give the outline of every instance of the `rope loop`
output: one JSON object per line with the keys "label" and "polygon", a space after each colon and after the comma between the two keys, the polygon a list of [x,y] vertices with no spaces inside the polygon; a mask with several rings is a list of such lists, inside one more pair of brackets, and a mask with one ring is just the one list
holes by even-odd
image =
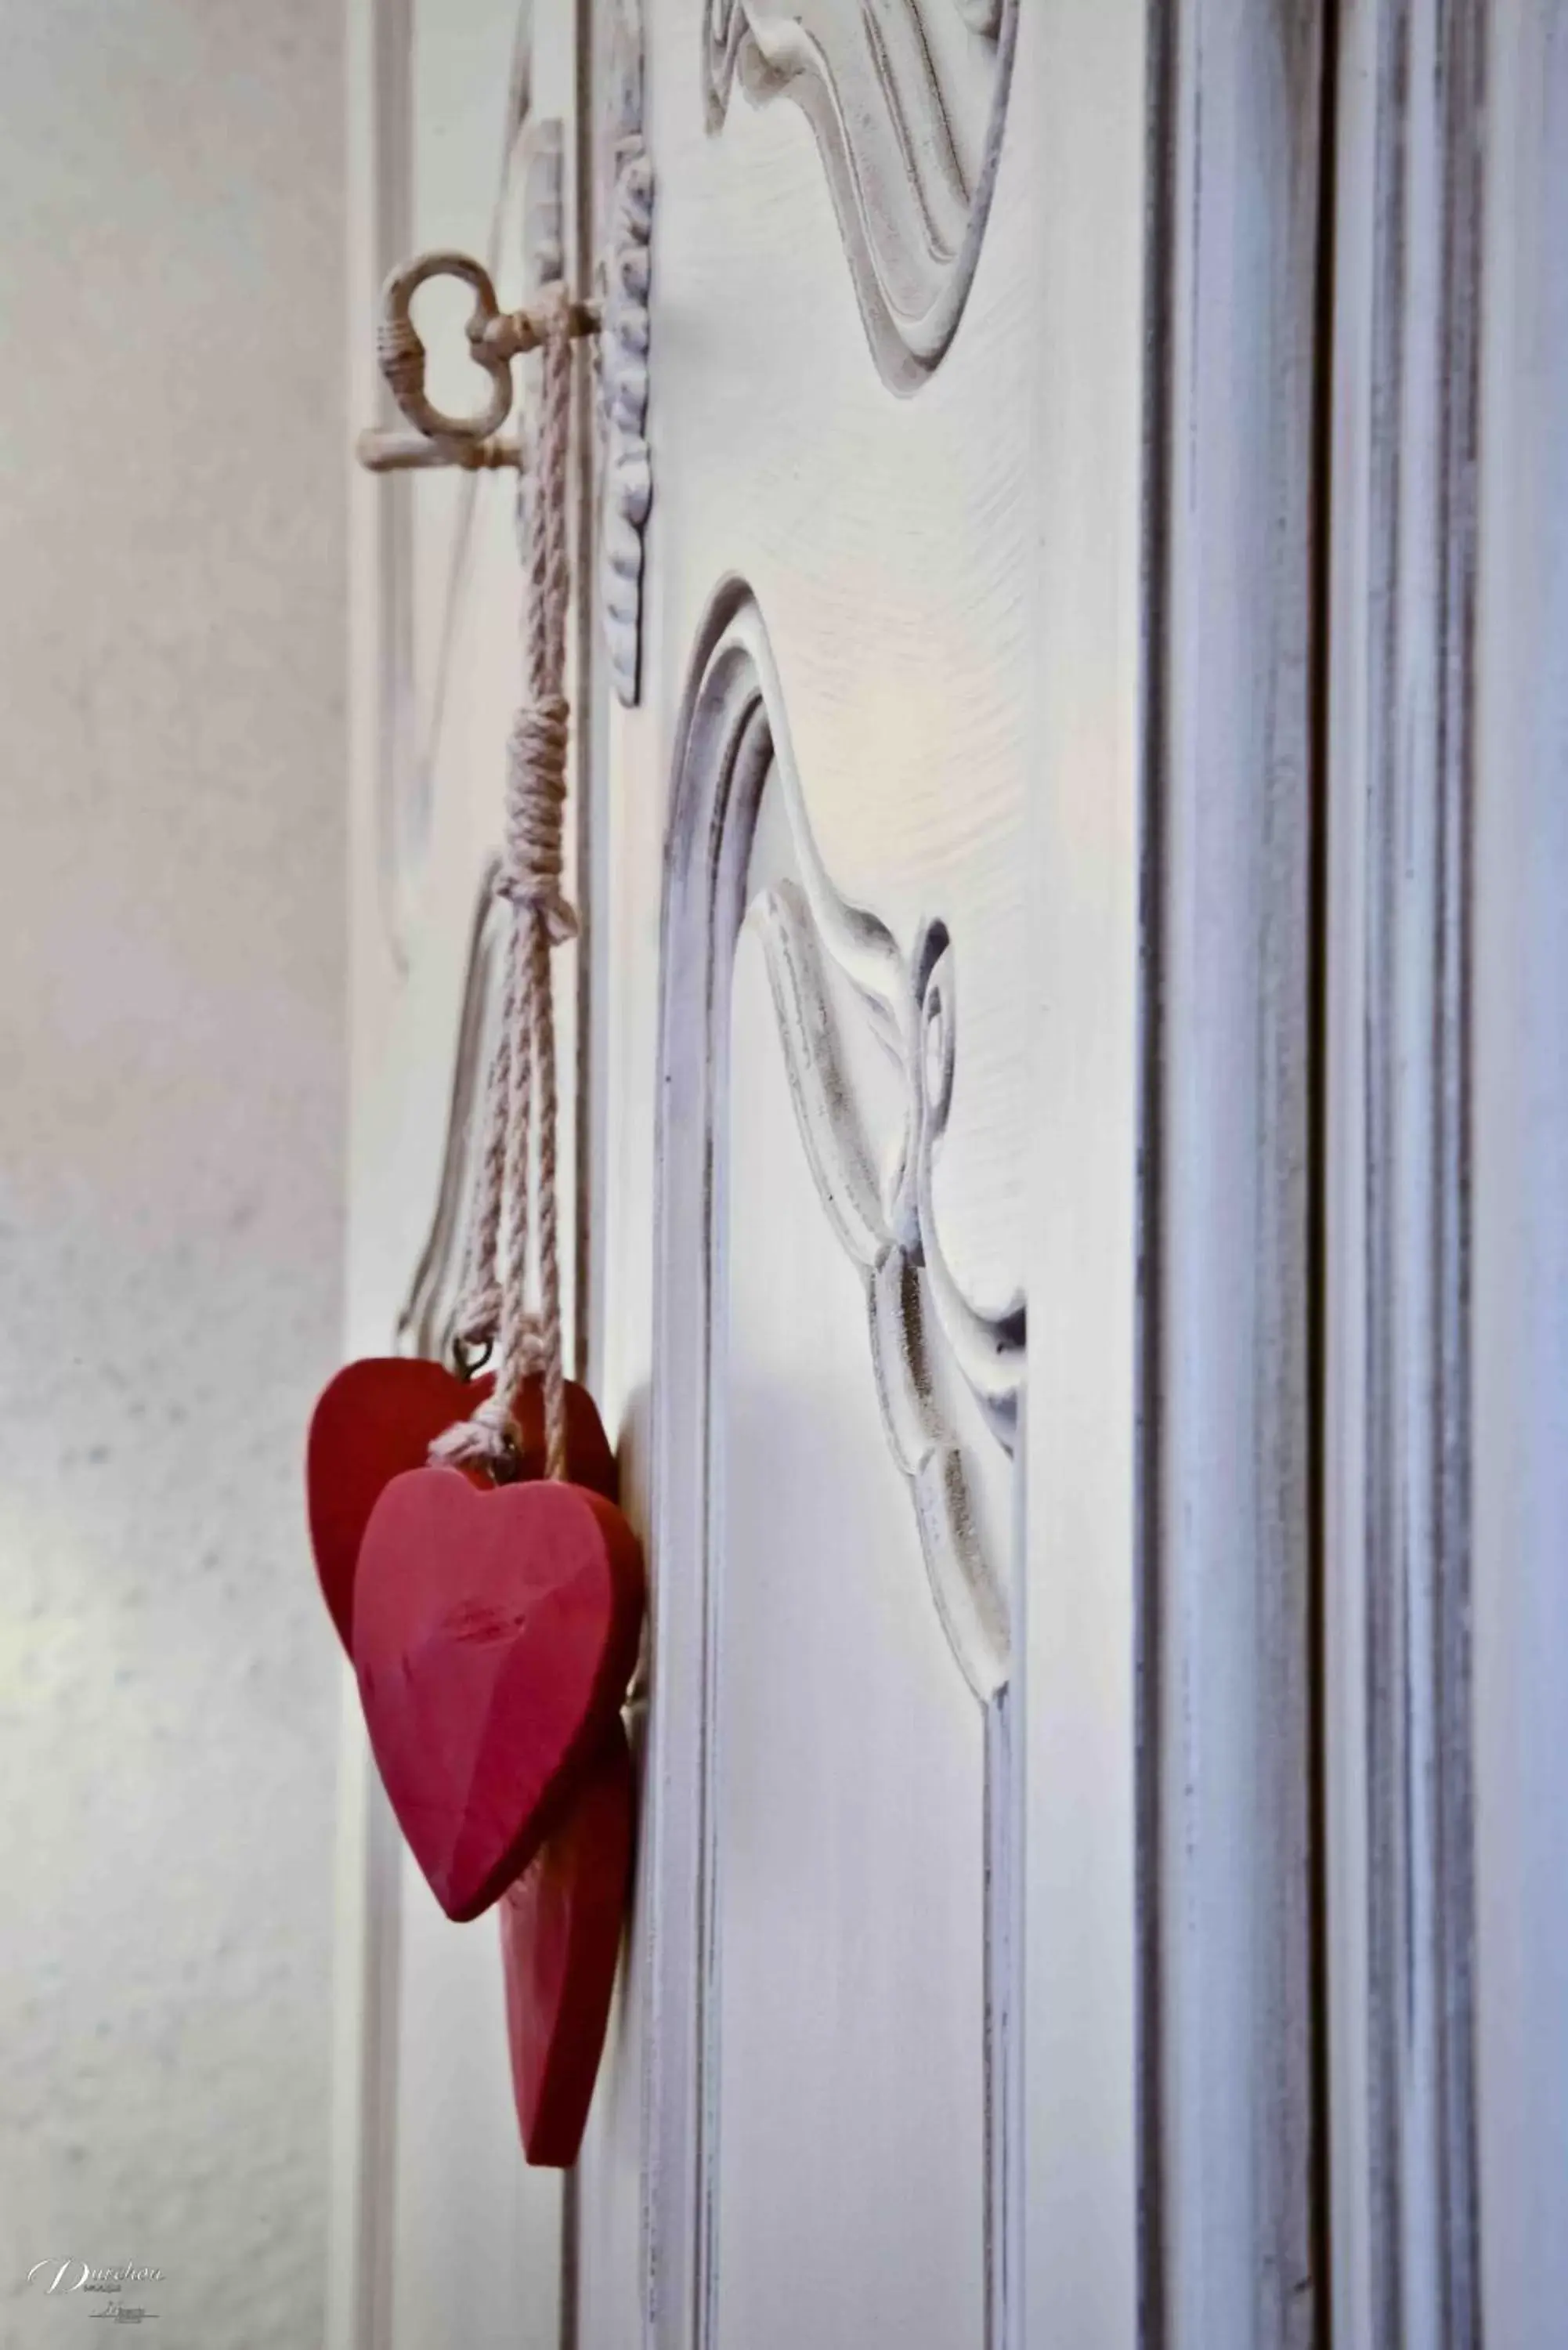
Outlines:
{"label": "rope loop", "polygon": [[446,1429],[431,1445],[428,1457],[432,1464],[462,1468],[472,1466],[485,1468],[501,1482],[506,1482],[505,1471],[509,1463],[514,1467],[521,1449],[521,1435],[510,1409],[510,1401],[497,1391],[477,1407],[469,1419]]}

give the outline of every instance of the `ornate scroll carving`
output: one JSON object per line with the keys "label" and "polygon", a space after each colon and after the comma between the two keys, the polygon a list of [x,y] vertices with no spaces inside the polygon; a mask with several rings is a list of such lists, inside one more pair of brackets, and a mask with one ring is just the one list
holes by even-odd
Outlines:
{"label": "ornate scroll carving", "polygon": [[654,177],[644,138],[642,30],[639,0],[623,0],[612,12],[600,163],[601,195],[606,219],[597,288],[602,303],[602,331],[597,357],[603,472],[600,529],[600,603],[613,691],[624,705],[639,701],[643,542],[652,495],[649,452],[645,432],[649,391],[649,265]]}
{"label": "ornate scroll carving", "polygon": [[[1009,1634],[1006,1587],[978,1532],[970,1468],[945,1396],[943,1354],[979,1403],[996,1440],[1012,1451],[1023,1362],[1024,1311],[1021,1301],[998,1316],[983,1314],[964,1296],[943,1255],[931,1201],[931,1168],[950,1106],[954,1045],[952,947],[940,922],[929,925],[908,963],[877,918],[844,905],[817,865],[798,791],[780,760],[773,784],[785,802],[804,877],[768,890],[759,910],[766,962],[799,1131],[829,1222],[865,1279],[872,1358],[885,1430],[895,1459],[909,1482],[932,1597],[957,1661],[978,1696],[989,1698],[1007,1677]],[[845,972],[898,1067],[906,1093],[905,1128],[895,1163],[881,1184],[839,1050],[824,958]]]}
{"label": "ornate scroll carving", "polygon": [[1000,151],[1016,26],[1016,0],[709,0],[704,30],[703,83],[711,128],[722,126],[736,80],[755,105],[786,96],[806,113],[826,172],[867,337],[883,376],[898,390],[912,391],[940,361],[961,316],[986,223]]}
{"label": "ornate scroll carving", "polygon": [[[653,1545],[659,1584],[645,1840],[649,2338],[659,2350],[700,2350],[712,2339],[717,2174],[712,2111],[718,2069],[715,1776],[721,1565],[715,1552],[713,1497],[722,1480],[717,1371],[724,1311],[723,1109],[731,1024],[731,974],[743,921],[759,932],[799,1133],[826,1216],[864,1280],[871,1357],[889,1448],[909,1482],[927,1581],[959,1671],[983,1708],[987,2350],[1013,2338],[1021,2166],[1018,2136],[1018,1743],[1014,1730],[1009,1606],[1014,1443],[1025,1372],[1025,1316],[1021,1300],[996,1314],[965,1296],[943,1253],[932,1202],[933,1168],[954,1089],[956,1028],[953,947],[943,924],[930,921],[907,953],[882,920],[836,891],[815,847],[761,614],[747,589],[732,580],[714,598],[695,655],[679,730],[663,910]],[[894,1099],[894,1132],[877,1137],[862,1099],[862,1082],[884,1055],[895,1083],[865,1086],[864,1101]],[[781,821],[753,860],[763,798]]]}
{"label": "ornate scroll carving", "polygon": [[[981,1535],[972,1433],[962,1433],[956,1388],[965,1389],[979,1408],[980,1439],[1012,1453],[1024,1367],[1025,1313],[1022,1298],[989,1314],[966,1297],[942,1250],[932,1200],[932,1167],[950,1116],[956,1043],[954,951],[944,924],[929,921],[907,956],[879,917],[842,899],[819,858],[801,790],[761,621],[748,598],[732,619],[722,668],[722,702],[706,716],[710,729],[722,721],[762,769],[756,786],[782,804],[794,871],[756,894],[751,915],[759,926],[798,1129],[829,1222],[865,1280],[869,1343],[885,1430],[895,1460],[909,1481],[931,1596],[959,1667],[978,1698],[989,1700],[1009,1677],[1009,1615],[1004,1575]],[[881,1173],[841,1045],[836,999],[854,1007],[898,1072],[903,1123]],[[709,974],[713,1003],[727,986],[726,971]]]}

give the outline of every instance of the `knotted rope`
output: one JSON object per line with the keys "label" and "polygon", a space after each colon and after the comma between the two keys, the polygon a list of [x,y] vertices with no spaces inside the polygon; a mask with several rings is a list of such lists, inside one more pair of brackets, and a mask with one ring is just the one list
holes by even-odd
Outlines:
{"label": "knotted rope", "polygon": [[[504,850],[494,889],[511,904],[511,926],[500,1027],[488,1071],[473,1220],[455,1327],[465,1345],[493,1347],[495,1390],[470,1419],[447,1430],[431,1449],[431,1459],[456,1465],[482,1463],[502,1479],[515,1470],[520,1439],[510,1408],[525,1376],[543,1375],[546,1475],[558,1479],[566,1473],[557,1197],[557,1093],[551,950],[577,931],[576,916],[563,894],[563,819],[567,785],[569,709],[563,692],[570,581],[567,507],[572,320],[564,294],[556,292],[535,307],[543,329],[540,413],[529,484],[524,695],[509,736]],[[531,1244],[537,1273],[537,1310],[528,1309]]]}

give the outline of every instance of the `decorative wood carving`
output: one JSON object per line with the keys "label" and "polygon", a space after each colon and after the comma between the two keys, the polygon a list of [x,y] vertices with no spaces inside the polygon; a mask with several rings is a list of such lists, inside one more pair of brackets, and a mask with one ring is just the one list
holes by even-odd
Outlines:
{"label": "decorative wood carving", "polygon": [[[942,1350],[980,1402],[997,1441],[1012,1451],[1025,1341],[1023,1302],[992,1317],[966,1300],[946,1263],[931,1208],[931,1165],[950,1107],[954,1044],[952,951],[942,924],[931,922],[908,962],[877,918],[843,904],[817,864],[792,772],[781,759],[772,782],[787,806],[803,879],[770,889],[759,908],[767,967],[799,1132],[831,1227],[865,1277],[870,1344],[885,1430],[896,1461],[909,1480],[932,1597],[961,1670],[982,1701],[1004,1683],[1008,1668],[1008,1602],[1002,1576],[981,1546],[965,1453],[942,1404]],[[896,1057],[907,1091],[906,1123],[898,1161],[882,1182],[836,1046],[836,1023],[822,963],[826,956],[849,976],[885,1047]]]}
{"label": "decorative wood carving", "polygon": [[[1012,1517],[1004,1513],[996,1549],[982,1539],[978,1445],[987,1448],[1009,1491],[1026,1364],[1023,1303],[988,1314],[967,1299],[944,1258],[932,1206],[931,1169],[951,1104],[955,1034],[952,944],[940,921],[929,924],[909,955],[877,915],[844,901],[822,864],[805,812],[767,635],[750,591],[732,581],[716,597],[697,643],[678,740],[664,907],[657,1280],[655,1557],[669,1563],[658,1590],[647,1852],[649,1934],[649,2313],[658,2350],[707,2350],[712,2304],[714,1884],[715,1558],[711,1549],[718,1399],[712,1379],[723,1239],[716,1169],[729,1035],[730,971],[743,916],[759,927],[798,1130],[828,1222],[865,1281],[869,1341],[886,1436],[909,1487],[929,1588],[960,1674],[985,1710],[985,1866],[988,2344],[1004,2341],[1018,2185],[1014,2071],[1016,1806],[1009,1688]],[[864,1021],[901,1079],[902,1128],[882,1170],[840,1043],[846,1003]],[[782,809],[792,871],[759,890],[750,874],[752,843],[764,795]]]}
{"label": "decorative wood carving", "polygon": [[600,606],[613,691],[623,705],[635,705],[639,694],[643,542],[652,498],[650,456],[645,431],[649,396],[649,286],[653,180],[643,122],[643,38],[640,0],[613,0],[603,62],[605,88],[601,104],[599,181],[604,227],[597,287],[602,304],[602,329],[597,351],[602,460],[600,533]]}
{"label": "decorative wood carving", "polygon": [[1017,0],[707,0],[702,69],[710,126],[722,128],[736,81],[755,105],[784,96],[801,108],[810,123],[826,172],[867,337],[879,369],[895,390],[913,391],[939,363],[957,329],[982,240],[1000,154],[1017,22]]}

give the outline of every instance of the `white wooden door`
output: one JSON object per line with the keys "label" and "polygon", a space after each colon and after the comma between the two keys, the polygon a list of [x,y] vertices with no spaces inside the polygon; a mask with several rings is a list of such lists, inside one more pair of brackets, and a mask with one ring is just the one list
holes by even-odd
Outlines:
{"label": "white wooden door", "polygon": [[617,2053],[577,2185],[578,2338],[704,2350],[824,2343],[1298,2345],[1315,2327],[1309,1187],[1314,363],[1319,240],[1320,27],[1289,8],[699,6],[666,0],[648,12],[649,135],[656,177],[650,405],[653,486],[640,707],[613,716],[597,825],[607,868],[595,943],[602,1151],[601,1378],[643,1497],[657,1582],[639,1898]]}
{"label": "white wooden door", "polygon": [[[1083,2003],[1077,2043],[1103,2135],[1070,2189],[1124,2257],[1059,2259],[1075,2223],[1042,2213],[1033,2254],[1113,2332],[1133,2323],[1130,1504],[1133,1157],[1112,1135],[1135,1114],[1137,827],[1113,730],[1088,729],[1079,773],[1050,772],[1044,522],[1051,479],[1047,161],[1071,117],[1039,23],[1013,6],[803,10],[661,0],[646,12],[648,136],[655,179],[649,421],[652,476],[639,705],[612,712],[595,813],[604,873],[595,932],[596,1359],[656,1562],[638,1899],[616,2039],[576,2190],[576,2338],[586,2345],[981,2345],[1022,2338],[1028,2255],[1022,2202],[1025,2008],[1065,1974]],[[1054,1151],[1036,1078],[1041,1054],[1088,1097],[1051,1197],[1081,1209],[1075,1265],[1045,1325],[1045,1391],[1074,1391],[1077,1531],[1056,1571],[1086,1719],[1073,1773],[1096,1820],[1084,1844],[1040,1821],[1035,1848],[1079,1887],[1071,1934],[1037,1929],[1035,1988],[1026,1979],[1026,1559],[1050,1535],[1029,1506],[1040,1252],[1059,1246],[1035,1185]],[[1105,292],[1127,439],[1101,478],[1091,594],[1106,609],[1135,563],[1137,300],[1136,85],[1110,102]],[[1087,900],[1097,926],[1093,1045],[1059,1029]],[[1121,647],[1112,630],[1076,690],[1108,694]]]}
{"label": "white wooden door", "polygon": [[[504,294],[557,274],[606,307],[597,359],[580,359],[574,872],[583,939],[557,960],[574,1100],[572,1348],[599,1400],[653,1575],[651,1634],[629,1711],[640,1770],[637,1882],[604,2065],[577,2170],[526,2174],[511,2120],[493,1929],[447,1926],[395,1846],[348,1714],[336,2350],[566,2343],[576,2349],[1289,2350],[1459,2345],[1554,2342],[1568,2088],[1552,1991],[1564,1916],[1544,1772],[1568,1681],[1530,1629],[1560,1615],[1561,1415],[1520,1365],[1562,1366],[1545,1177],[1563,1132],[1561,1069],[1520,1006],[1561,963],[1525,836],[1560,846],[1561,700],[1509,660],[1562,600],[1535,496],[1548,390],[1566,394],[1544,162],[1564,111],[1561,8],[1179,0],[354,0],[356,423],[377,410],[369,327],[379,274],[416,245],[492,252]],[[441,1348],[461,1251],[472,1109],[496,989],[486,889],[517,671],[512,484],[441,473],[357,484],[352,1346]],[[1471,1702],[1470,1557],[1490,1607]],[[1482,738],[1499,796],[1471,810]]]}
{"label": "white wooden door", "polygon": [[[627,224],[609,195],[639,111],[653,176],[649,526],[639,547],[627,413],[607,444],[582,410],[608,556],[579,567],[577,899],[585,916],[576,1343],[620,1450],[626,1503],[648,1536],[656,1591],[648,1666],[633,1711],[643,1769],[637,1899],[600,2090],[575,2179],[525,2178],[511,2139],[492,1935],[447,1928],[393,1843],[349,1721],[349,1931],[337,2326],[343,2340],[613,2344],[971,2343],[1019,2340],[1031,2290],[1119,2337],[1135,2312],[1132,1419],[1138,1033],[1137,735],[1142,30],[1136,19],[1056,44],[1012,3],[808,14],[660,0],[647,12],[412,5],[355,13],[361,234],[355,267],[357,421],[378,405],[364,321],[379,272],[416,245],[493,245],[503,276],[623,265]],[[508,485],[438,473],[360,484],[353,1345],[439,1347],[461,1241],[467,1125],[491,992],[483,891],[516,671]],[[1026,2240],[1021,2196],[1030,2064],[1093,2119],[1092,2146],[1067,2133]],[[1029,1721],[1022,1698],[1032,1573],[1054,1586],[1040,1667],[1066,1700]],[[1095,255],[1054,232],[1059,170],[1090,174]],[[536,185],[560,155],[560,252],[540,258]],[[1026,1412],[1027,1295],[1050,1299]],[[1083,346],[1068,396],[1054,392],[1053,335]],[[1026,2011],[1054,2018],[1026,2054]]]}

